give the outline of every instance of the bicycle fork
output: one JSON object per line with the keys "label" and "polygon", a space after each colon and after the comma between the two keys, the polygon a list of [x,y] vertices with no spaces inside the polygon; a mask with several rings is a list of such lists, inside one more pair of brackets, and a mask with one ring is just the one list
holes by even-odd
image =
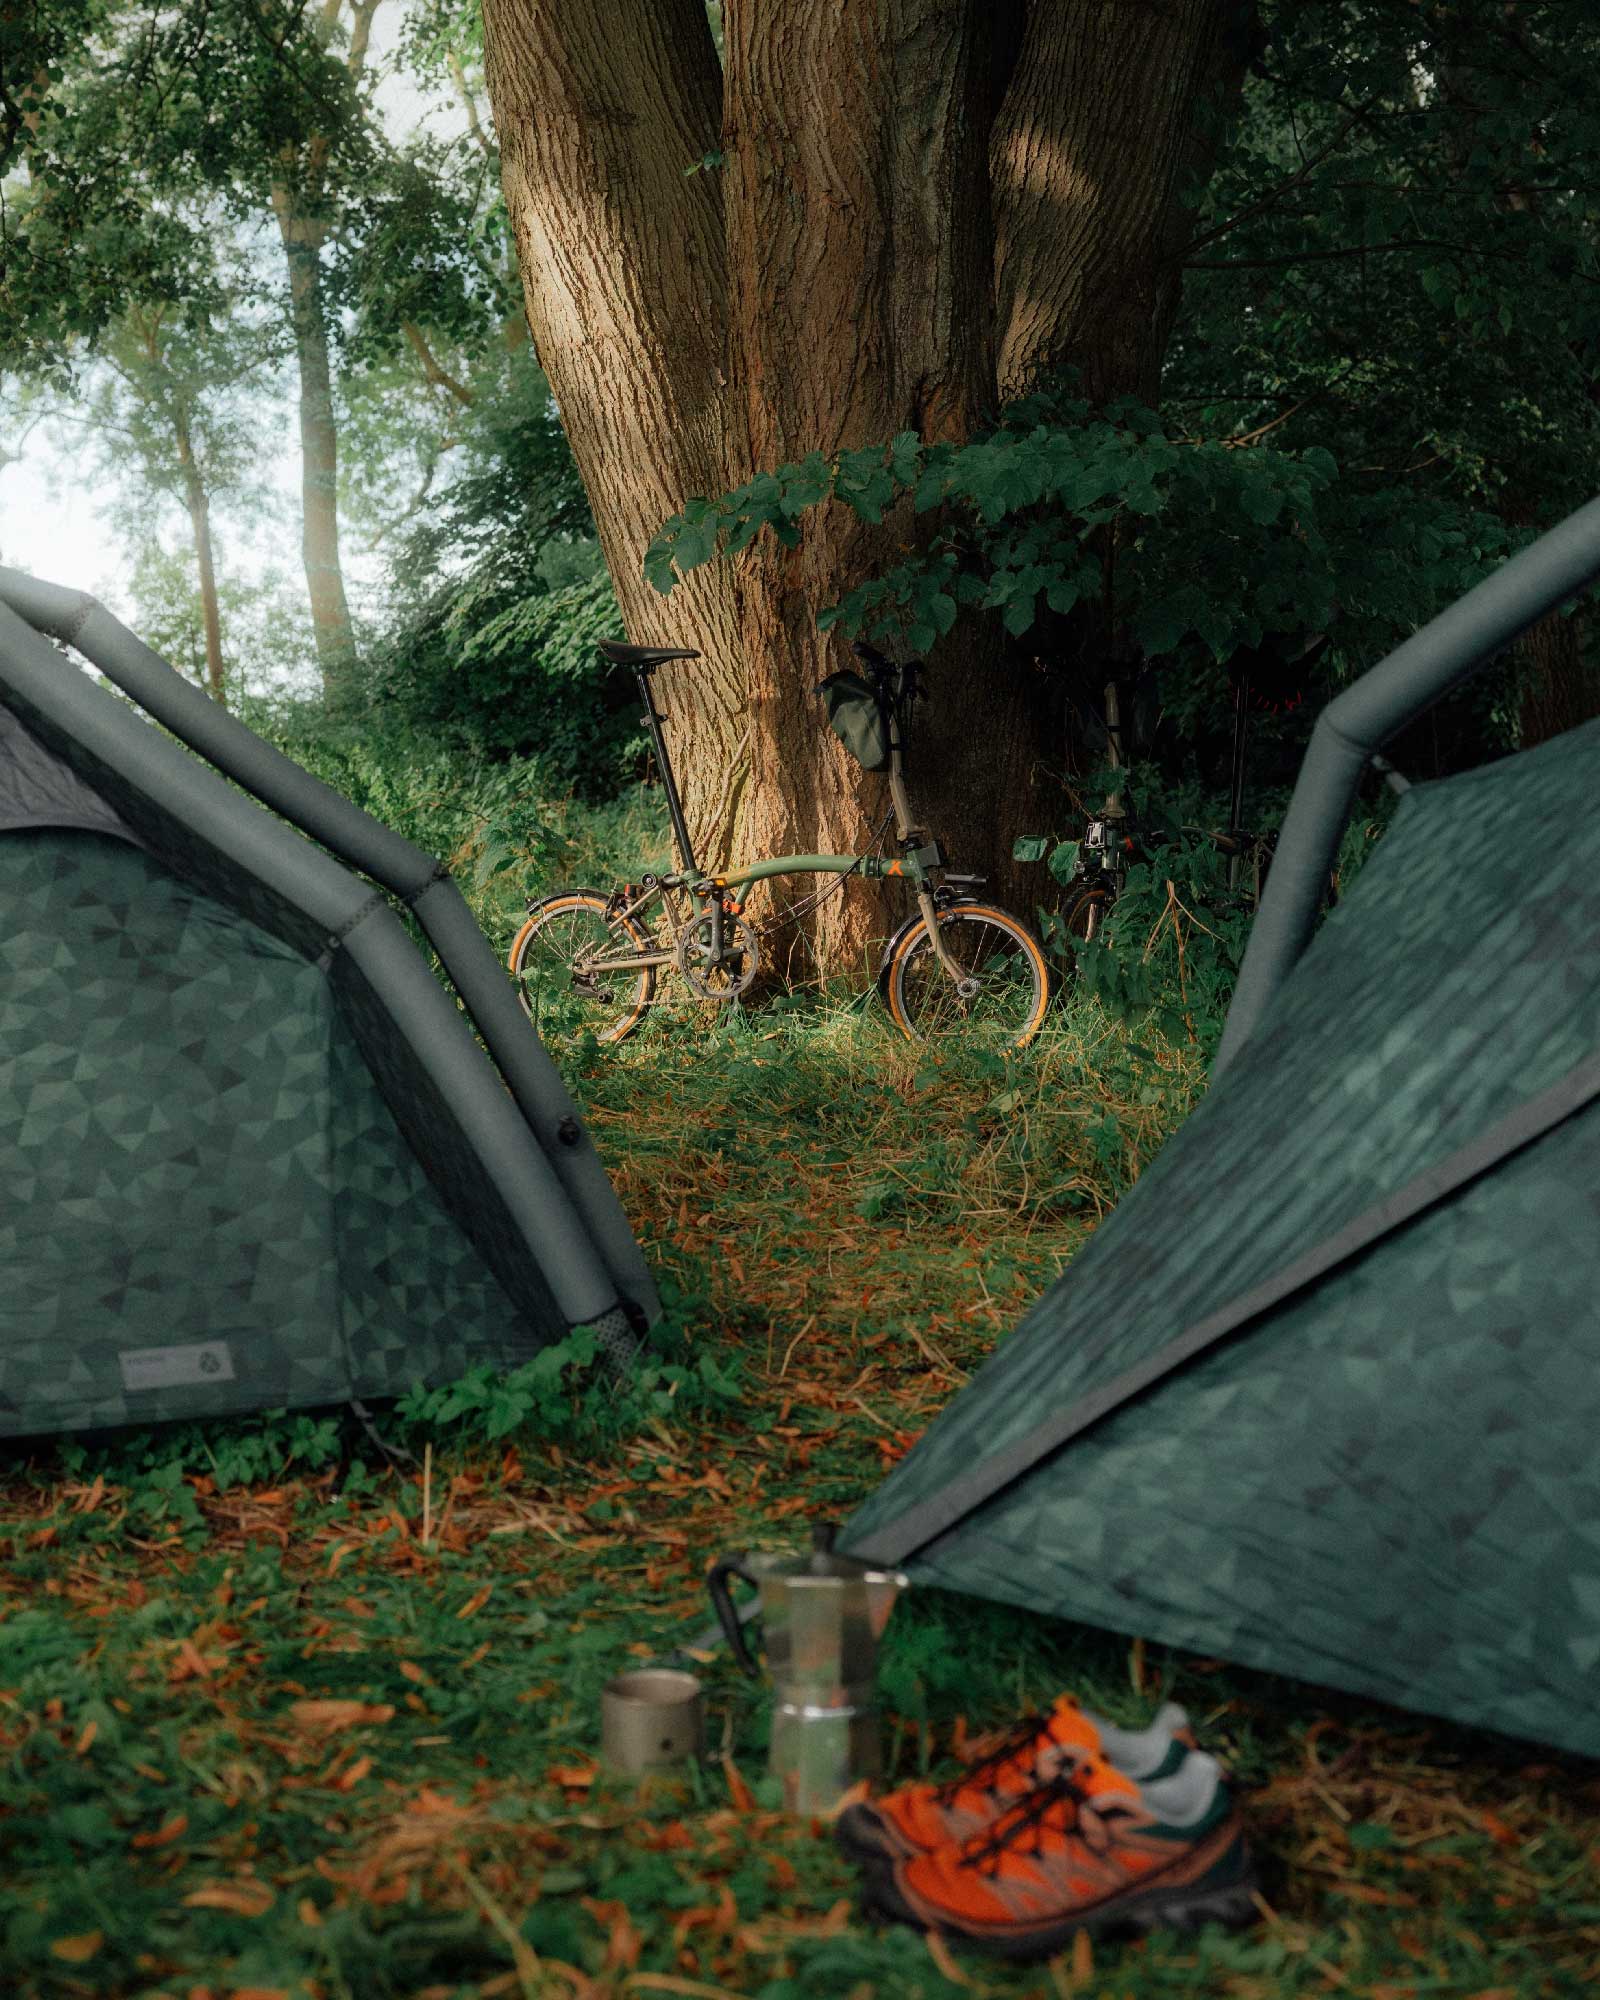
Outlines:
{"label": "bicycle fork", "polygon": [[[979,990],[978,983],[954,959],[945,944],[937,906],[927,880],[917,880],[915,890],[916,900],[926,926],[935,958],[963,1000],[971,1000]],[[891,715],[889,781],[897,838],[903,850],[909,847],[919,838],[912,822],[909,802],[904,783],[902,749],[897,711]]]}

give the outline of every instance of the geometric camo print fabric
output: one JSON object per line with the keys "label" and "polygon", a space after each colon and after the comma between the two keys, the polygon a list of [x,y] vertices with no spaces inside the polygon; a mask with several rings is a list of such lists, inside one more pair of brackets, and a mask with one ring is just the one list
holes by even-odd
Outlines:
{"label": "geometric camo print fabric", "polygon": [[[917,1577],[1600,1755],[1600,1108],[1591,1105],[1517,1156],[1068,1442],[920,1549],[907,1566]],[[1407,794],[1394,827],[1325,925],[1235,1064],[1058,1281],[849,1525],[841,1545],[866,1553],[918,1504],[1294,1259],[1600,1050],[1600,725],[1589,725],[1528,753]]]}
{"label": "geometric camo print fabric", "polygon": [[26,1434],[381,1396],[485,1362],[504,1367],[528,1351],[513,1307],[407,1148],[334,1006],[326,976],[281,942],[183,885],[136,847],[89,832],[51,829],[0,833],[0,1386],[0,1434]]}

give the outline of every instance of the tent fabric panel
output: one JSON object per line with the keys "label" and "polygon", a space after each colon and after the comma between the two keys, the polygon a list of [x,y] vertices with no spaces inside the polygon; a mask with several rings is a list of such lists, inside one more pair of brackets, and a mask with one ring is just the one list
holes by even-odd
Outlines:
{"label": "tent fabric panel", "polygon": [[908,1567],[913,1577],[1565,1747],[1600,1756],[1600,1715],[1593,1698],[1600,1648],[1600,1303],[1593,1280],[1593,1247],[1600,1214],[1600,1113],[1579,1114],[1280,1313],[1107,1418],[926,1548]]}
{"label": "tent fabric panel", "polygon": [[24,729],[20,720],[0,705],[0,832],[43,826],[72,827],[109,834],[131,841],[136,837],[104,799]]}
{"label": "tent fabric panel", "polygon": [[1372,1251],[1385,1237],[1459,1191],[1600,1098],[1600,1057],[1598,1053],[1537,1097],[1525,1103],[1396,1192],[1385,1197],[1335,1235],[1319,1243],[1254,1290],[1240,1296],[1077,1401],[1052,1409],[1019,1441],[913,1506],[868,1543],[852,1542],[852,1553],[875,1563],[896,1565],[1043,1459],[1224,1340],[1239,1334],[1254,1320],[1288,1305],[1295,1295],[1323,1281],[1345,1261]]}
{"label": "tent fabric panel", "polygon": [[[352,1056],[358,1049],[365,1093],[383,1110],[381,1120],[370,1108],[341,1132],[342,1184],[353,1198],[342,1212],[341,1257],[347,1295],[366,1302],[351,1335],[371,1395],[386,1393],[379,1380],[402,1389],[436,1369],[419,1367],[413,1358],[415,1334],[394,1321],[393,1282],[424,1209],[417,1185],[431,1186],[430,1243],[444,1222],[482,1276],[467,1281],[458,1256],[436,1242],[432,1257],[455,1272],[453,1287],[463,1287],[454,1309],[474,1328],[479,1359],[514,1368],[569,1332],[569,1324],[519,1226],[484,1167],[454,1108],[417,1056],[354,956],[341,950],[330,961],[329,977]],[[448,1328],[438,1327],[429,1336],[448,1345]],[[409,1190],[403,1206],[396,1198],[399,1187]],[[341,1097],[348,1104],[355,1078]]]}
{"label": "tent fabric panel", "polygon": [[338,1298],[329,1173],[327,1042],[332,1010],[324,982],[290,949],[181,885],[135,847],[94,833],[53,831],[0,834],[0,1159],[7,1200],[0,1222],[0,1430],[14,1434],[339,1398],[350,1388],[337,1341]]}
{"label": "tent fabric panel", "polygon": [[401,1134],[318,967],[174,879],[138,849],[94,835],[54,831],[0,836],[0,1042],[13,1053],[0,1073],[0,1183],[13,1193],[0,1227],[0,1432],[24,1433],[383,1396],[481,1364],[512,1368],[542,1345],[448,1210]]}
{"label": "tent fabric panel", "polygon": [[[483,1245],[497,1274],[531,1314],[538,1346],[568,1331],[544,1278],[454,1110],[394,1025],[389,1000],[379,996],[329,924],[321,923],[175,816],[42,715],[29,725],[42,746],[83,772],[99,796],[112,802],[141,843],[166,869],[212,903],[236,911],[245,921],[310,959],[327,958],[339,1000],[396,1119],[429,1169],[459,1223]],[[346,875],[350,916],[390,914],[386,896]],[[285,826],[281,830],[323,868],[336,867]],[[170,751],[210,786],[221,782],[174,747]],[[278,828],[257,806],[239,798],[238,810]],[[100,701],[117,700],[85,684]],[[408,964],[405,969],[431,981],[432,976]],[[519,1354],[527,1343],[513,1339]]]}
{"label": "tent fabric panel", "polygon": [[845,1545],[868,1546],[917,1504],[1025,1440],[1046,1410],[1065,1409],[1287,1265],[1564,1075],[1600,1045],[1600,818],[1591,810],[1600,758],[1600,725],[1589,725],[1519,757],[1407,793],[1396,824],[1322,930],[1220,1088],[1199,1106],[1069,1268],[847,1527]]}

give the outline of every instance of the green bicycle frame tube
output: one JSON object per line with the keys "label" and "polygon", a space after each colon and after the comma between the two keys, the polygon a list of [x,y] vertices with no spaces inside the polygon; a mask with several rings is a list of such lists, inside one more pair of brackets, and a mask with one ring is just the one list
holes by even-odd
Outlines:
{"label": "green bicycle frame tube", "polygon": [[794,854],[731,867],[715,879],[734,885],[735,898],[741,902],[755,882],[786,875],[811,873],[844,874],[854,872],[864,879],[882,879],[890,877],[907,880],[915,889],[924,886],[929,880],[928,871],[914,854],[893,858],[875,855]]}

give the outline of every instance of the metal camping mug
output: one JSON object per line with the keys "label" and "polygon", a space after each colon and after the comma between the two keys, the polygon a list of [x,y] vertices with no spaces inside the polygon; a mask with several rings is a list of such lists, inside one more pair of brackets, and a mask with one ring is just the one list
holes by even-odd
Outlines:
{"label": "metal camping mug", "polygon": [[753,1554],[719,1559],[707,1578],[714,1607],[737,1663],[750,1675],[759,1674],[729,1592],[729,1578],[738,1577],[758,1590],[765,1652],[775,1694],[769,1764],[782,1783],[785,1808],[808,1814],[831,1812],[854,1785],[880,1776],[881,1750],[873,1694],[877,1644],[907,1578],[830,1552],[823,1532],[810,1555]]}
{"label": "metal camping mug", "polygon": [[693,1675],[672,1669],[652,1668],[630,1671],[611,1680],[602,1691],[602,1760],[610,1771],[625,1775],[642,1775],[663,1770],[699,1757],[703,1752],[704,1708],[701,1684]]}

